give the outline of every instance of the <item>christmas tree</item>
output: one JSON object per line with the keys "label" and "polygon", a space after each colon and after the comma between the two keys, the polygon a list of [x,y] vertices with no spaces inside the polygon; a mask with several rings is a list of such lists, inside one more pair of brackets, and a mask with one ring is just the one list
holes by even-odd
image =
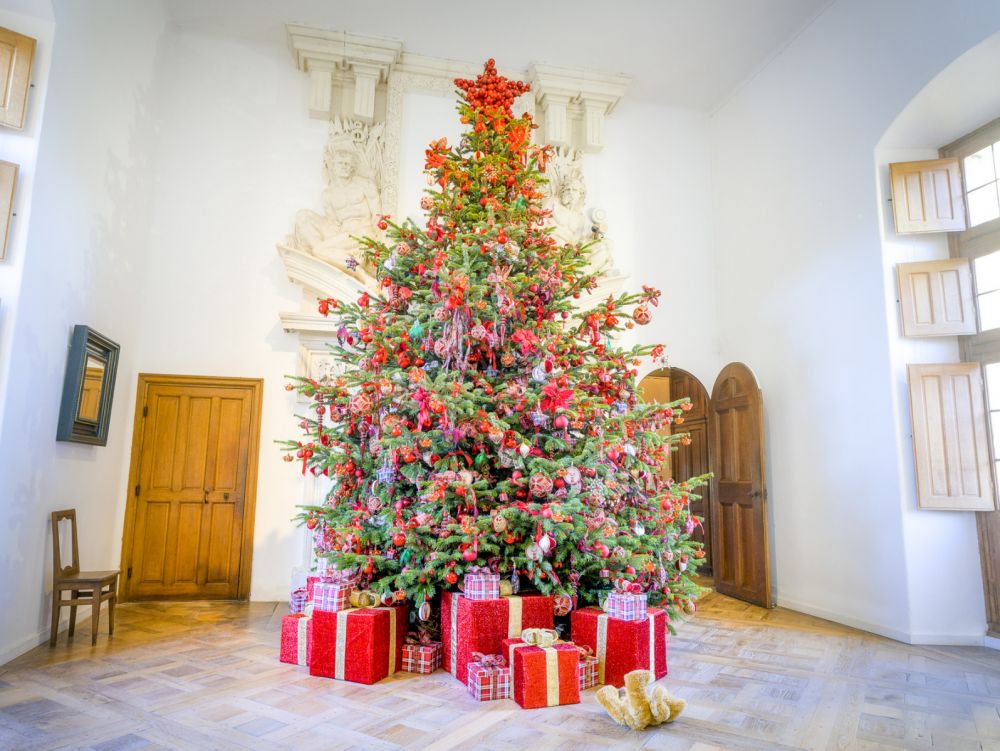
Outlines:
{"label": "christmas tree", "polygon": [[620,347],[616,334],[649,321],[660,292],[648,287],[579,309],[598,278],[588,271],[588,247],[557,244],[547,229],[542,189],[550,147],[533,145],[531,116],[514,116],[511,105],[529,86],[497,75],[492,59],[475,80],[458,80],[459,115],[467,130],[456,147],[437,140],[425,151],[429,188],[421,201],[427,223],[379,221],[386,238],[360,238],[361,261],[375,270],[382,292],[352,300],[321,299],[320,312],[340,319],[334,351],[343,374],[323,382],[297,378],[294,387],[313,400],[313,412],[302,420],[305,439],[286,443],[286,459],[334,480],[326,502],[304,507],[300,519],[315,531],[317,553],[385,598],[430,604],[441,590],[454,589],[465,570],[484,567],[541,590],[593,602],[615,583],[648,592],[650,604],[690,611],[698,588],[690,578],[703,554],[691,535],[698,521],[688,512],[693,491],[705,478],[679,482],[661,478],[659,470],[679,435],[663,436],[690,404],[641,405],[636,394],[637,367],[643,357],[663,358],[663,346]]}

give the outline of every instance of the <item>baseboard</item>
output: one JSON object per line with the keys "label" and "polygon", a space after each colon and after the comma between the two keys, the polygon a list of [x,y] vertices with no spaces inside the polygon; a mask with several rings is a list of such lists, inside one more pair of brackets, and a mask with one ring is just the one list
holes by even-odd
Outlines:
{"label": "baseboard", "polygon": [[983,634],[938,634],[914,633],[851,617],[789,598],[779,597],[778,605],[785,608],[821,618],[892,639],[904,643],[918,645],[959,646],[982,646],[985,638]]}
{"label": "baseboard", "polygon": [[[40,645],[48,642],[50,637],[50,630],[48,626],[34,634],[26,637],[0,650],[0,669],[9,662]],[[69,617],[68,612],[64,619],[59,620],[58,635],[63,637],[68,629]],[[77,621],[77,636],[81,625],[89,622],[90,618],[89,605],[86,615],[79,615]],[[102,604],[103,617],[106,617],[107,604]],[[89,632],[85,635],[89,638]]]}
{"label": "baseboard", "polygon": [[988,648],[996,650],[1000,650],[1000,638],[987,634],[984,638],[984,646]]}

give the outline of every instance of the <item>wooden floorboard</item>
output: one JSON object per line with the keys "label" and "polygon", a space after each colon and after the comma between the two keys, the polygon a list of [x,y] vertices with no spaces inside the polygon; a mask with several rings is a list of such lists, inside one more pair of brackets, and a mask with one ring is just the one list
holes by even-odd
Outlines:
{"label": "wooden floorboard", "polygon": [[914,749],[1000,751],[1000,652],[979,648],[910,646],[783,609],[765,610],[713,593],[703,600],[698,613],[670,639],[668,689],[689,701],[686,713],[675,724],[645,732],[630,732],[611,723],[589,690],[580,705],[523,712],[511,701],[476,703],[452,677],[440,671],[430,676],[402,674],[370,687],[311,677],[304,670],[277,661],[279,625],[287,607],[273,603],[154,603],[120,606],[114,638],[101,634],[95,648],[86,622],[71,643],[63,633],[55,649],[42,646],[0,668],[0,749],[127,751],[143,749],[416,749],[492,751],[642,749],[650,751],[697,751],[769,749]]}

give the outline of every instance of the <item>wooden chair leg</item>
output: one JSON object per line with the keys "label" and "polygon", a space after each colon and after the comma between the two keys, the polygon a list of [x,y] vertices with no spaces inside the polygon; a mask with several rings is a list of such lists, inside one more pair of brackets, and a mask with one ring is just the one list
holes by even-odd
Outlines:
{"label": "wooden chair leg", "polygon": [[[77,604],[70,604],[70,615],[68,633],[68,637],[73,637],[75,630],[77,611]],[[71,600],[74,601],[79,599],[79,593],[76,589],[71,592]]]}
{"label": "wooden chair leg", "polygon": [[50,647],[55,647],[58,630],[61,595],[61,591],[55,588],[53,590],[52,614],[51,618],[50,639],[49,643]]}
{"label": "wooden chair leg", "polygon": [[112,590],[111,595],[108,601],[109,606],[108,610],[109,620],[109,637],[114,635],[114,613],[116,601],[116,588]]}
{"label": "wooden chair leg", "polygon": [[96,588],[91,592],[92,604],[92,646],[96,646],[99,627],[100,608],[101,604],[100,593],[100,588]]}

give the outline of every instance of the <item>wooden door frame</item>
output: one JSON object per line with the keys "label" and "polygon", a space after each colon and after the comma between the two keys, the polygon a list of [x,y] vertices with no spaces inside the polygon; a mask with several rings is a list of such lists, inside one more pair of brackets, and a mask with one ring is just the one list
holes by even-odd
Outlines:
{"label": "wooden door frame", "polygon": [[240,563],[237,588],[237,600],[249,599],[252,568],[253,547],[263,388],[263,378],[227,377],[138,373],[130,462],[129,481],[127,486],[120,566],[122,573],[119,584],[118,602],[127,602],[128,571],[134,540],[137,499],[133,490],[139,482],[140,462],[144,429],[143,423],[147,392],[150,385],[159,384],[251,388],[251,417],[242,531]]}

